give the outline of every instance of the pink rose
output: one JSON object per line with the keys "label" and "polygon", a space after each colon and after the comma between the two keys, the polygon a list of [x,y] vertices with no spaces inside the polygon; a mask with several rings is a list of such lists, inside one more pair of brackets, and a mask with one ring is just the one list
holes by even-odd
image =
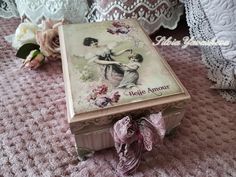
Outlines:
{"label": "pink rose", "polygon": [[51,20],[47,20],[42,22],[42,30],[36,32],[36,40],[37,42],[40,46],[40,51],[47,57],[49,57],[49,61],[51,59],[59,59],[60,57],[60,48],[58,30],[58,26],[62,25],[65,22],[63,21],[55,22]]}
{"label": "pink rose", "polygon": [[107,93],[108,89],[108,87],[107,86],[103,84],[104,85],[101,85],[94,89],[93,90],[92,92],[96,93],[100,95],[103,95]]}

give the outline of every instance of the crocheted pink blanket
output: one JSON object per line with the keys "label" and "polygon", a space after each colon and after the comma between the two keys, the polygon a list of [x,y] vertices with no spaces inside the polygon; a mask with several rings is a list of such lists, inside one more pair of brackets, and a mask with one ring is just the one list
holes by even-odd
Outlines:
{"label": "crocheted pink blanket", "polygon": [[[0,115],[0,176],[74,176],[79,176],[84,177],[88,176],[105,177],[120,176],[116,171],[118,161],[118,157],[114,148],[94,153],[94,157],[82,162],[77,160],[74,140],[67,123],[64,87],[61,65],[61,62],[55,62],[48,64],[37,70],[19,69],[21,61],[14,56],[16,51],[4,40],[4,36],[12,34],[19,23],[19,19],[14,19],[8,20],[0,19]],[[200,50],[196,47],[189,47],[183,50],[178,47],[161,47],[160,52],[165,57],[188,90],[192,96],[192,100],[187,109],[186,115],[181,125],[177,130],[175,134],[164,139],[163,146],[153,149],[153,151],[145,153],[137,172],[133,176],[138,177],[144,176],[146,177],[157,176],[225,176],[236,176],[236,105],[225,101],[216,91],[209,89],[211,83],[206,76],[206,70],[201,61],[201,55]]]}

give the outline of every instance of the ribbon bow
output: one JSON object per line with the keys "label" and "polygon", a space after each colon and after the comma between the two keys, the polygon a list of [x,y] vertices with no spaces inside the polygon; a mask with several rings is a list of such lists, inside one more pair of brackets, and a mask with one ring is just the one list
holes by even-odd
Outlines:
{"label": "ribbon bow", "polygon": [[131,119],[131,118],[127,116],[116,122],[111,130],[112,135],[115,143],[115,147],[117,152],[119,156],[119,161],[117,169],[123,174],[125,175],[133,173],[139,165],[141,160],[142,154],[144,150],[151,151],[153,147],[153,145],[157,145],[161,144],[164,137],[166,131],[163,117],[161,112],[157,114],[152,114],[148,117],[143,117],[140,119],[135,121]]}

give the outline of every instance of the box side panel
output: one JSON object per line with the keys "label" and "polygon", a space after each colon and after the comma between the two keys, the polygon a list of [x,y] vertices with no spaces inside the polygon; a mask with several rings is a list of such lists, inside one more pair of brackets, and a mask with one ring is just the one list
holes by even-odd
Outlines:
{"label": "box side panel", "polygon": [[75,135],[76,146],[79,148],[88,150],[92,151],[96,151],[107,148],[112,147],[114,144],[113,139],[110,133],[110,128],[106,128],[101,130],[87,133],[83,134]]}
{"label": "box side panel", "polygon": [[142,107],[136,107],[135,109],[129,110],[123,109],[123,111],[121,112],[113,112],[113,114],[106,116],[102,114],[98,113],[97,114],[97,118],[88,120],[70,122],[70,127],[73,134],[80,134],[94,131],[103,129],[109,127],[118,120],[126,116],[130,116],[134,119],[139,119],[139,118],[150,114],[159,112],[161,111],[167,113],[170,108],[172,111],[180,109],[176,107],[184,107],[189,100],[190,99],[184,99],[184,101],[181,97],[179,98],[183,100],[176,101],[170,100],[169,101],[163,100],[163,102],[159,101],[156,104],[152,103],[151,105],[144,105],[148,107],[146,107],[140,108]]}
{"label": "box side panel", "polygon": [[65,44],[65,38],[63,30],[63,26],[59,26],[59,34],[60,46],[62,62],[63,76],[64,83],[65,89],[66,100],[67,112],[68,122],[70,122],[72,117],[73,117],[75,113],[74,113],[72,101],[70,82],[68,67],[67,58],[67,54]]}
{"label": "box side panel", "polygon": [[[100,130],[88,132],[89,133],[77,134],[75,135],[76,145],[80,150],[83,149],[85,150],[96,151],[104,149],[111,147],[115,146],[114,145],[113,139],[110,133],[110,128],[113,126],[110,123],[109,127]],[[150,113],[156,113],[160,111],[162,111],[167,131],[166,130],[167,135],[171,130],[180,125],[182,119],[183,119],[185,111],[186,103],[187,102],[181,102],[162,107],[154,107],[148,111],[150,111]]]}

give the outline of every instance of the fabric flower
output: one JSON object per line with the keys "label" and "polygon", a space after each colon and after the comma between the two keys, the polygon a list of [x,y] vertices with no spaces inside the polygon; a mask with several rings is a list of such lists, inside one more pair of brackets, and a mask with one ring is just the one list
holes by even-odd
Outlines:
{"label": "fabric flower", "polygon": [[42,22],[42,30],[36,32],[36,40],[37,42],[40,46],[40,51],[47,57],[49,57],[49,61],[51,59],[54,59],[55,60],[60,58],[60,48],[58,30],[58,26],[62,25],[65,22],[63,21],[55,22],[51,20],[47,20]]}
{"label": "fabric flower", "polygon": [[164,137],[166,130],[164,119],[161,112],[156,114],[152,114],[146,117],[143,117],[138,120],[132,120],[128,115],[115,123],[111,130],[112,135],[114,140],[116,150],[119,156],[119,162],[117,168],[118,171],[123,174],[126,175],[132,174],[138,167],[141,161],[143,151],[151,151],[154,146],[162,144],[162,140]]}
{"label": "fabric flower", "polygon": [[12,45],[14,48],[18,49],[23,45],[27,43],[37,43],[36,41],[36,37],[35,37],[37,30],[41,29],[36,25],[32,23],[28,22],[24,22],[26,23],[21,23],[17,28],[15,34]]}
{"label": "fabric flower", "polygon": [[23,65],[25,68],[34,69],[38,68],[38,67],[44,63],[45,59],[44,55],[39,51],[37,50],[32,50],[25,60]]}

